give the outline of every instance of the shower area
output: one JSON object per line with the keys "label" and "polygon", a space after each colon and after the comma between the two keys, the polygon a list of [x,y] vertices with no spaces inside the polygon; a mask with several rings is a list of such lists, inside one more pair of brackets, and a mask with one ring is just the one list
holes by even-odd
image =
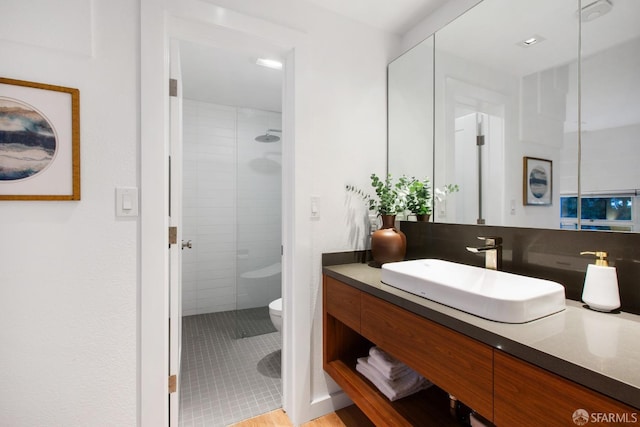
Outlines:
{"label": "shower area", "polygon": [[211,313],[230,312],[234,320],[234,334],[237,339],[275,331],[269,319],[268,304],[281,296],[281,168],[280,113],[249,108],[233,107],[185,99],[183,105],[184,157],[183,219],[185,240],[191,240],[193,247],[183,252],[183,316]]}
{"label": "shower area", "polygon": [[[281,297],[281,248],[282,150],[281,113],[274,108],[256,107],[241,96],[235,100],[218,91],[219,96],[211,96],[204,86],[189,90],[189,80],[196,70],[222,86],[233,86],[206,67],[206,54],[217,69],[228,67],[227,76],[244,75],[232,67],[239,65],[226,53],[185,43],[181,47],[184,92],[183,107],[183,240],[192,242],[192,247],[183,250],[182,275],[183,329],[180,398],[180,426],[223,426],[279,408],[282,400],[281,369],[281,335],[274,326],[269,313],[269,304]],[[248,89],[260,79],[255,77],[240,83]]]}

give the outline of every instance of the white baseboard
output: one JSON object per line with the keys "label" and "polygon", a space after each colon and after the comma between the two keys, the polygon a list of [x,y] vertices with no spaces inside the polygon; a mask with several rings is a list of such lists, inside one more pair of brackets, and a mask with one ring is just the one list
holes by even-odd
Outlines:
{"label": "white baseboard", "polygon": [[315,399],[311,402],[308,413],[309,417],[309,421],[338,410],[350,405],[354,403],[343,391],[339,391],[330,395]]}

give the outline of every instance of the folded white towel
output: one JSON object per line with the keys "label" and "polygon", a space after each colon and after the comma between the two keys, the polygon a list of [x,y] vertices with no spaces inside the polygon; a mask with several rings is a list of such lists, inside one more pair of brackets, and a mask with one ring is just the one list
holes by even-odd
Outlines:
{"label": "folded white towel", "polygon": [[394,358],[390,355],[378,347],[370,347],[369,355],[370,355],[369,363],[381,372],[388,380],[395,380],[413,371],[408,366]]}
{"label": "folded white towel", "polygon": [[369,357],[364,357],[357,360],[356,369],[379,389],[390,401],[394,401],[410,395],[429,387],[431,383],[423,377],[416,373],[412,372],[395,381],[391,381],[387,379],[374,367],[369,362]]}
{"label": "folded white towel", "polygon": [[395,380],[399,379],[408,374],[415,372],[406,365],[390,366],[376,357],[370,355],[368,363],[377,369],[386,379],[391,380]]}

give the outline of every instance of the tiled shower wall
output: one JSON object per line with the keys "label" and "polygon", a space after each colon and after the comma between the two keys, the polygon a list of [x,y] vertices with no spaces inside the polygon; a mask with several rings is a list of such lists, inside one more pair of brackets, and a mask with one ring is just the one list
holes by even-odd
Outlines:
{"label": "tiled shower wall", "polygon": [[183,315],[189,315],[263,306],[281,295],[280,275],[277,268],[269,269],[277,272],[258,279],[245,279],[242,274],[278,264],[280,260],[281,230],[281,143],[257,143],[254,138],[272,128],[281,129],[281,113],[219,105],[191,100],[184,100],[183,109],[184,160],[183,191],[184,240],[192,240],[193,248],[183,250]]}

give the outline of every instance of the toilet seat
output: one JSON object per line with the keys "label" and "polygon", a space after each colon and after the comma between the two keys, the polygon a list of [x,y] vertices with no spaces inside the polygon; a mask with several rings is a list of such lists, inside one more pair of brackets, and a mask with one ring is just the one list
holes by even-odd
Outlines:
{"label": "toilet seat", "polygon": [[269,310],[270,314],[281,316],[282,312],[282,298],[278,298],[270,303],[269,306]]}
{"label": "toilet seat", "polygon": [[282,298],[279,298],[269,303],[269,312],[270,318],[275,328],[280,332],[282,328]]}

